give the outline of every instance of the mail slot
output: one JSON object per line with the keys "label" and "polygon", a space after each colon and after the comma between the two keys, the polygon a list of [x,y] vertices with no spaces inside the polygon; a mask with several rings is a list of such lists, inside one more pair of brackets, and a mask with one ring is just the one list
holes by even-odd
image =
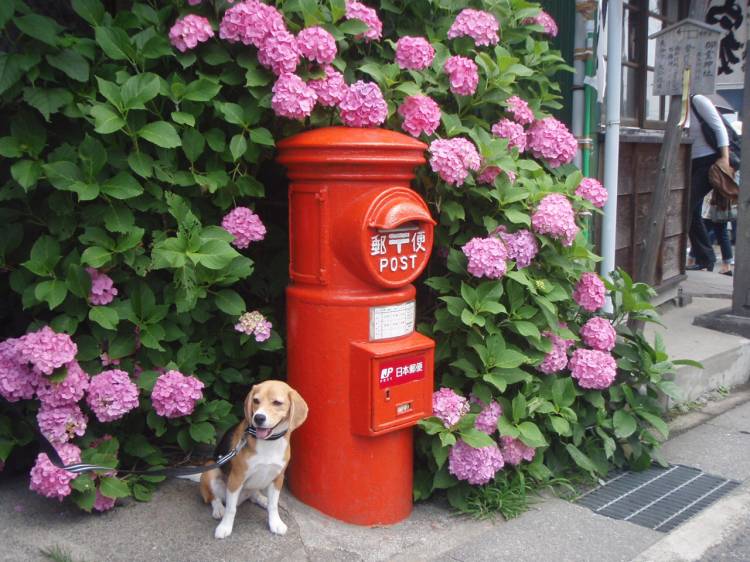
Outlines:
{"label": "mail slot", "polygon": [[416,290],[411,284],[425,269],[432,249],[434,221],[426,203],[410,186],[416,166],[424,163],[425,145],[411,137],[387,130],[334,127],[305,132],[280,142],[278,161],[287,167],[289,179],[290,283],[287,289],[288,382],[302,393],[309,405],[308,421],[292,435],[293,457],[288,471],[290,490],[302,501],[327,514],[350,523],[366,525],[394,523],[407,517],[412,508],[413,427],[420,419],[430,416],[433,385],[434,341],[416,332]]}

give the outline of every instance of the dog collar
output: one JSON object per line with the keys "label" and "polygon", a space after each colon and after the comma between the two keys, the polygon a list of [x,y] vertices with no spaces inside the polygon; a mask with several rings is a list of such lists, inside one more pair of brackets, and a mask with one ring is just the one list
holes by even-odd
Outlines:
{"label": "dog collar", "polygon": [[[272,441],[277,440],[283,437],[287,434],[288,430],[286,429],[276,434],[272,434],[265,438],[260,440],[268,441]],[[248,425],[247,430],[246,428],[246,433],[254,438],[258,439],[256,435],[256,427]]]}

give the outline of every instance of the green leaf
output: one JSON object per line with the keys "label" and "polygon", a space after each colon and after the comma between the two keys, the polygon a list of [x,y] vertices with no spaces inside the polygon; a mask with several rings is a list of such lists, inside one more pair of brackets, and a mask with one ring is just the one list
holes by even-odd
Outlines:
{"label": "green leaf", "polygon": [[237,161],[244,154],[247,149],[247,142],[243,134],[237,134],[232,137],[230,144],[230,152],[232,155],[233,161]]}
{"label": "green leaf", "polygon": [[100,485],[99,490],[101,494],[107,497],[116,499],[130,496],[129,489],[127,483],[114,477],[107,477],[105,476],[100,478]]}
{"label": "green leaf", "polygon": [[250,140],[255,143],[264,145],[269,146],[275,146],[275,141],[272,135],[268,129],[260,127],[250,130]]}
{"label": "green leaf", "polygon": [[48,303],[50,310],[54,309],[63,302],[67,294],[67,286],[63,281],[55,279],[55,280],[44,281],[38,284],[33,292],[38,301],[44,301]]}
{"label": "green leaf", "polygon": [[106,100],[110,102],[114,106],[121,110],[123,106],[121,90],[121,86],[113,82],[104,79],[96,75],[96,79],[98,87],[98,92],[102,94]]}
{"label": "green leaf", "polygon": [[574,403],[576,395],[575,385],[570,377],[557,377],[552,384],[552,397],[553,401],[558,408],[569,407]]}
{"label": "green leaf", "polygon": [[90,113],[95,121],[95,131],[100,134],[110,134],[119,130],[125,126],[125,121],[114,108],[106,104],[98,104],[91,107]]}
{"label": "green leaf", "polygon": [[23,97],[24,101],[36,109],[43,115],[44,119],[49,123],[51,114],[57,113],[62,106],[69,104],[73,101],[73,96],[67,89],[57,88],[46,89],[38,87],[28,87],[23,89]]}
{"label": "green leaf", "polygon": [[144,108],[144,104],[156,97],[159,93],[160,89],[160,79],[156,74],[150,73],[143,73],[131,77],[122,85],[121,92],[121,96],[123,103],[125,109],[140,109]]}
{"label": "green leaf", "polygon": [[20,31],[29,36],[53,47],[57,45],[58,39],[63,28],[52,19],[48,17],[36,14],[31,14],[15,18],[14,22]]}
{"label": "green leaf", "polygon": [[200,157],[203,152],[205,145],[205,138],[195,129],[189,128],[184,131],[182,138],[182,149],[189,161],[194,162]]}
{"label": "green leaf", "polygon": [[209,269],[218,270],[222,269],[228,265],[232,260],[240,255],[237,251],[232,248],[228,243],[222,240],[213,239],[208,241],[203,244],[198,252],[192,252],[188,253],[188,257],[196,264],[200,264]]}
{"label": "green leaf", "polygon": [[143,193],[143,188],[135,178],[126,172],[121,172],[105,181],[101,186],[101,192],[117,199],[123,200],[139,196]]}
{"label": "green leaf", "polygon": [[195,125],[195,118],[192,114],[184,112],[180,112],[175,111],[170,114],[173,121],[178,124],[185,125],[192,127]]}
{"label": "green leaf", "polygon": [[512,401],[512,413],[513,421],[517,423],[518,422],[526,417],[527,413],[527,400],[523,394],[520,393],[516,395]]}
{"label": "green leaf", "polygon": [[73,190],[73,185],[82,179],[82,175],[80,170],[76,164],[68,161],[59,161],[46,164],[43,167],[49,182],[58,189],[70,191]]}
{"label": "green leaf", "polygon": [[369,30],[369,26],[364,22],[358,19],[350,19],[345,21],[338,25],[338,29],[342,32],[346,34],[353,35],[359,35],[364,33]]}
{"label": "green leaf", "polygon": [[103,168],[107,161],[107,153],[101,142],[97,139],[86,134],[83,141],[79,146],[78,151],[79,158],[83,165],[83,170],[84,176],[90,180],[93,180],[99,172]]}
{"label": "green leaf", "polygon": [[562,436],[570,436],[571,434],[570,423],[565,419],[561,417],[557,416],[550,416],[550,421],[554,431]]}
{"label": "green leaf", "polygon": [[215,303],[218,308],[225,313],[232,316],[240,316],[246,309],[246,305],[243,298],[236,292],[229,289],[218,291],[215,298]]}
{"label": "green leaf", "polygon": [[97,268],[107,264],[110,260],[112,253],[104,248],[96,246],[86,248],[82,254],[81,259],[81,263],[87,264],[93,267]]}
{"label": "green leaf", "polygon": [[93,26],[95,26],[101,22],[104,16],[105,12],[103,5],[99,0],[72,0],[72,6],[74,11],[87,22]]}
{"label": "green leaf", "polygon": [[60,246],[58,240],[46,235],[39,237],[32,247],[30,254],[30,259],[22,264],[27,269],[33,273],[42,276],[48,276],[52,274],[56,265],[60,259]]}
{"label": "green leaf", "polygon": [[110,207],[103,213],[104,224],[107,230],[111,232],[125,233],[129,232],[134,225],[134,216],[131,210],[125,205],[110,201]]}
{"label": "green leaf", "polygon": [[593,475],[598,473],[597,467],[589,457],[582,452],[573,444],[567,444],[566,449],[571,457],[578,466]]}
{"label": "green leaf", "polygon": [[[92,486],[92,487],[83,491],[76,491],[71,496],[74,503],[81,509],[87,512],[91,512],[96,501],[96,489]],[[76,482],[82,479],[80,476],[72,482]]]}
{"label": "green leaf", "polygon": [[529,358],[525,355],[517,351],[510,349],[506,349],[496,358],[494,366],[500,368],[515,368],[529,361]]}
{"label": "green leaf", "polygon": [[144,178],[150,178],[153,174],[153,159],[149,155],[142,152],[137,152],[129,154],[128,158],[128,164],[135,173]]}
{"label": "green leaf", "polygon": [[615,435],[619,438],[627,438],[635,432],[637,428],[637,422],[634,416],[623,410],[618,410],[614,413],[613,420]]}
{"label": "green leaf", "polygon": [[89,310],[89,319],[106,329],[111,330],[115,330],[119,321],[119,316],[116,310],[113,308],[105,306],[95,306]]}
{"label": "green leaf", "polygon": [[[6,24],[12,17],[14,13],[15,9],[15,4],[13,0],[8,0],[10,1],[0,2],[0,31],[4,28]],[[0,457],[3,461],[6,457]]]}
{"label": "green leaf", "polygon": [[60,70],[70,78],[79,82],[87,82],[89,78],[90,67],[88,61],[80,54],[74,50],[70,49],[65,49],[54,55],[47,55],[45,58],[50,65]]}
{"label": "green leaf", "polygon": [[89,295],[91,284],[91,278],[84,268],[79,265],[71,263],[68,267],[66,282],[68,290],[76,296],[83,299],[87,299]]}
{"label": "green leaf", "polygon": [[189,431],[190,435],[196,442],[205,443],[211,443],[214,441],[215,431],[213,425],[208,422],[198,422],[200,423],[191,424]]}
{"label": "green leaf", "polygon": [[132,60],[134,53],[128,34],[122,29],[117,27],[107,27],[99,26],[95,28],[95,37],[96,41],[105,53],[108,58],[115,60]]}
{"label": "green leaf", "polygon": [[23,152],[21,144],[17,138],[9,136],[0,138],[0,156],[8,158],[16,158],[22,156]]}
{"label": "green leaf", "polygon": [[494,440],[487,434],[474,428],[469,429],[460,432],[461,438],[467,444],[474,448],[478,448],[490,446],[495,444]]}
{"label": "green leaf", "polygon": [[234,124],[246,127],[247,123],[245,121],[243,108],[239,104],[233,103],[223,103],[218,106],[218,108],[228,123]]}
{"label": "green leaf", "polygon": [[162,148],[175,148],[180,146],[181,142],[176,130],[172,124],[163,121],[149,123],[142,128],[138,133],[140,137]]}
{"label": "green leaf", "polygon": [[11,177],[26,191],[35,186],[41,176],[43,171],[42,167],[38,162],[30,160],[22,160],[15,163],[10,167]]}
{"label": "green leaf", "polygon": [[546,441],[539,428],[536,424],[530,421],[525,421],[518,425],[519,437],[524,444],[534,448],[543,447],[547,445]]}
{"label": "green leaf", "polygon": [[645,420],[661,434],[664,439],[667,439],[669,435],[669,426],[662,418],[657,415],[639,409],[636,413]]}
{"label": "green leaf", "polygon": [[185,88],[182,99],[199,102],[206,102],[211,100],[218,94],[221,89],[221,84],[212,81],[204,78],[201,78],[188,84]]}

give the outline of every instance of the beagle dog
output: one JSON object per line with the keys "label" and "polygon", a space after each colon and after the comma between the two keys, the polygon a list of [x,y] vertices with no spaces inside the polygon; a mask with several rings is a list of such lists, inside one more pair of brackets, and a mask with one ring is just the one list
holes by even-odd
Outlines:
{"label": "beagle dog", "polygon": [[281,519],[278,512],[278,503],[286,468],[290,458],[289,435],[305,421],[308,413],[308,406],[299,393],[282,381],[270,380],[253,386],[246,398],[244,405],[245,419],[227,431],[217,449],[217,453],[222,455],[232,450],[245,439],[245,444],[231,460],[220,468],[215,468],[202,474],[200,481],[201,494],[205,503],[211,503],[214,518],[221,520],[215,531],[215,538],[222,539],[228,537],[232,532],[237,506],[248,498],[267,510],[269,527],[272,533],[282,535],[286,534],[287,526]]}

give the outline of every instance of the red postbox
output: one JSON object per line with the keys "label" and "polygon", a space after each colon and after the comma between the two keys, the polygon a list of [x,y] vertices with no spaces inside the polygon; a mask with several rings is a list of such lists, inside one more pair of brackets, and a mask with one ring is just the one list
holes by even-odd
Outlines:
{"label": "red postbox", "polygon": [[412,509],[413,425],[430,414],[433,383],[434,341],[414,331],[415,313],[415,288],[410,284],[425,268],[432,248],[434,222],[423,199],[408,187],[417,165],[424,163],[424,144],[402,134],[386,130],[335,127],[304,132],[279,143],[279,161],[287,167],[289,176],[290,270],[291,283],[287,290],[288,382],[304,396],[310,407],[308,421],[294,434],[292,462],[288,472],[290,489],[300,500],[325,513],[346,522],[363,525],[396,523],[408,516]]}

